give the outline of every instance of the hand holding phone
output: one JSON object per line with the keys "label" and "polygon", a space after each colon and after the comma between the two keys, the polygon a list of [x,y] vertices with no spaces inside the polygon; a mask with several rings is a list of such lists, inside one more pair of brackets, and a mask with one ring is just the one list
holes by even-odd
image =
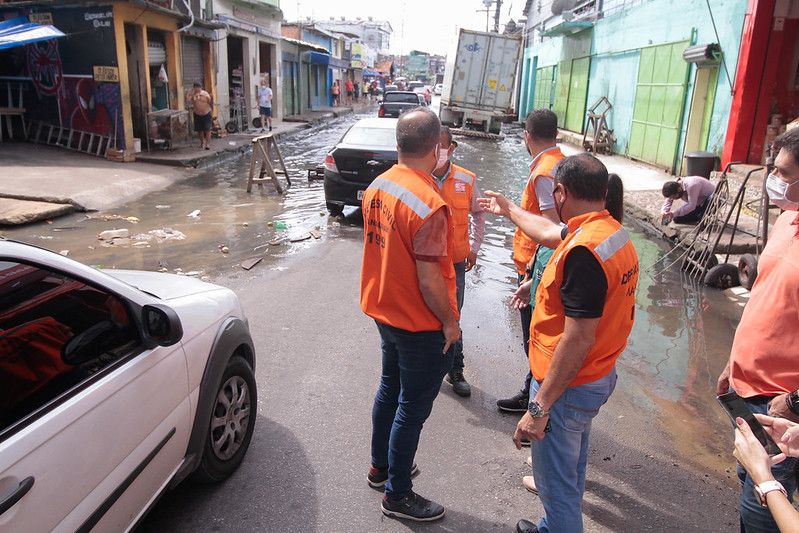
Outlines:
{"label": "hand holding phone", "polygon": [[753,414],[744,401],[738,394],[733,392],[717,396],[717,399],[732,421],[733,425],[737,427],[736,418],[739,417],[745,420],[751,429],[754,435],[766,450],[769,456],[774,456],[781,453],[780,449]]}

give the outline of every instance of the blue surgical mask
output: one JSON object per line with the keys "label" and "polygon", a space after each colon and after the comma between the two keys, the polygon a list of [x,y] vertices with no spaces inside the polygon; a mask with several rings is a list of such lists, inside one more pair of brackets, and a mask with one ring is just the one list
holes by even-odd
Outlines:
{"label": "blue surgical mask", "polygon": [[787,198],[788,189],[797,183],[790,184],[790,185],[773,174],[769,174],[766,181],[766,187],[770,201],[782,209],[788,211],[799,211],[799,202],[793,201]]}

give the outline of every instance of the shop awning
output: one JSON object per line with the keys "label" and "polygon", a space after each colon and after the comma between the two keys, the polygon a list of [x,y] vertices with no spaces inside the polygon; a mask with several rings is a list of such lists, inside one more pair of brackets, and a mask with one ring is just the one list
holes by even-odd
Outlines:
{"label": "shop awning", "polygon": [[564,35],[569,36],[592,27],[593,27],[593,23],[589,21],[565,21],[541,33],[542,36],[548,37],[560,35]]}
{"label": "shop awning", "polygon": [[49,25],[42,25],[30,22],[26,17],[20,17],[3,22],[0,22],[0,49],[4,49],[18,46],[34,42],[56,38],[65,36],[65,34],[54,27]]}

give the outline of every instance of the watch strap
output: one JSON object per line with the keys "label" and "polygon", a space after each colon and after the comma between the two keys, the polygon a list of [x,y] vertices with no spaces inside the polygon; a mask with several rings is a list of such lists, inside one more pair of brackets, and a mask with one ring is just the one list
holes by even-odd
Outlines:
{"label": "watch strap", "polygon": [[795,414],[799,416],[799,390],[794,390],[794,391],[786,395],[785,400],[786,398],[786,404],[790,411]]}
{"label": "watch strap", "polygon": [[770,480],[754,486],[754,490],[760,502],[761,506],[766,507],[768,506],[766,496],[769,492],[778,491],[782,492],[785,497],[788,497],[786,490],[781,483],[775,480]]}

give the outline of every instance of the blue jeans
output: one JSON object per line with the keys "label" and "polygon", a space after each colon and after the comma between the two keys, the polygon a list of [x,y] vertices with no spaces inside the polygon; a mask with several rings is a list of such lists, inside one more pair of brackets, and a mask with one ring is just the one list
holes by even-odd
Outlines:
{"label": "blue jeans", "polygon": [[382,371],[380,385],[376,395],[372,412],[373,429],[371,447],[371,465],[381,469],[388,467],[388,481],[385,488],[385,495],[391,499],[400,499],[412,489],[411,471],[422,427],[431,412],[434,400],[438,394],[443,378],[452,366],[453,356],[452,347],[444,354],[445,337],[442,331],[411,332],[376,322],[381,337],[382,355]]}
{"label": "blue jeans", "polygon": [[[466,263],[465,260],[454,264],[456,279],[456,286],[457,290],[456,295],[458,311],[460,313],[464,302],[465,282],[465,275]],[[462,372],[464,368],[463,341],[462,336],[453,344],[454,350],[454,360],[451,372]]]}
{"label": "blue jeans", "polygon": [[[760,505],[753,491],[754,483],[743,468],[739,465],[736,470],[742,487],[740,517],[741,527],[741,532],[751,533],[772,532],[778,533],[779,529],[769,509]],[[792,503],[796,482],[794,469],[798,459],[790,457],[780,463],[772,467],[772,472],[776,480],[783,484],[788,494],[788,498]],[[767,414],[770,397],[758,396],[744,400],[753,413]]]}
{"label": "blue jeans", "polygon": [[[567,388],[551,408],[549,420],[552,428],[541,441],[532,441],[531,448],[534,476],[540,498],[546,514],[537,525],[540,533],[579,533],[583,531],[582,508],[590,430],[592,421],[614,390],[617,378],[615,368],[606,376],[591,383]],[[532,398],[541,386],[533,379],[530,394]]]}

